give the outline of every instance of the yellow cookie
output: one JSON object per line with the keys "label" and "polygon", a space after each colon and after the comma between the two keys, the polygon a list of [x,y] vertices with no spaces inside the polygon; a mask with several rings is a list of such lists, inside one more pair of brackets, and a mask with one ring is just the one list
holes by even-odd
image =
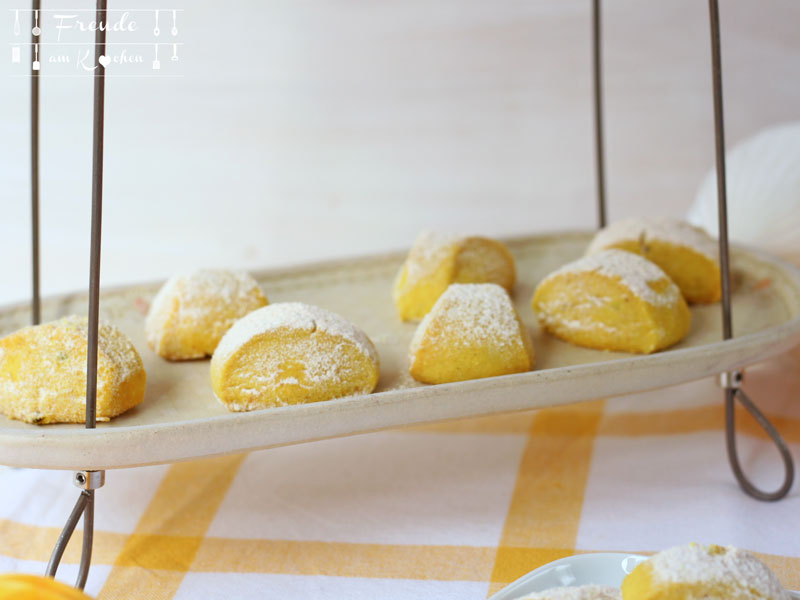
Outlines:
{"label": "yellow cookie", "polygon": [[50,577],[25,574],[8,573],[0,576],[0,600],[91,600],[91,598],[79,590],[66,584],[60,582]]}
{"label": "yellow cookie", "polygon": [[426,383],[438,384],[524,372],[532,369],[534,362],[534,351],[527,329],[521,321],[506,291],[496,284],[451,284],[417,328],[410,347],[410,373],[416,380]]}
{"label": "yellow cookie", "polygon": [[661,267],[679,287],[688,303],[712,303],[721,299],[721,285],[717,243],[703,230],[683,221],[664,218],[653,219],[631,218],[610,225],[596,234],[587,251],[588,255],[606,249],[615,248],[639,254]]}
{"label": "yellow cookie", "polygon": [[393,296],[401,320],[419,320],[427,314],[439,297],[451,283],[495,283],[510,291],[514,286],[516,275],[514,259],[504,244],[488,238],[459,236],[424,231],[417,239],[394,282]]}
{"label": "yellow cookie", "polygon": [[[0,411],[9,417],[31,423],[42,424],[61,422],[78,423],[85,422],[86,376],[88,332],[88,320],[84,317],[70,316],[53,322],[22,329],[0,340]],[[112,325],[101,322],[99,328],[96,420],[106,421],[141,403],[144,396],[146,377],[142,361],[130,340]]]}
{"label": "yellow cookie", "polygon": [[546,591],[538,592],[521,597],[517,600],[621,600],[620,590],[609,586],[593,585],[583,585],[574,587],[562,587],[550,589]]}
{"label": "yellow cookie", "polygon": [[340,316],[317,307],[300,303],[279,303],[256,310],[235,323],[222,339],[211,360],[211,374],[212,386],[218,398],[230,411],[245,411],[270,407],[322,401],[340,397],[371,392],[377,384],[379,375],[378,355],[371,341],[361,330]]}
{"label": "yellow cookie", "polygon": [[577,345],[600,349],[640,353],[650,353],[677,343],[688,333],[691,317],[689,310],[677,287],[659,267],[638,255],[620,250],[606,250],[585,257],[567,265],[545,278],[536,289],[533,299],[533,307],[541,324],[546,330],[560,338]]}
{"label": "yellow cookie", "polygon": [[255,280],[247,272],[220,270],[199,270],[190,274],[173,277],[165,283],[154,298],[145,322],[145,328],[148,345],[161,356],[170,360],[179,360],[203,358],[212,355],[222,337],[237,320],[252,311],[269,303]]}
{"label": "yellow cookie", "polygon": [[622,600],[789,600],[789,596],[773,573],[759,560],[748,552],[729,546],[691,544],[662,551],[639,565],[623,580]]}

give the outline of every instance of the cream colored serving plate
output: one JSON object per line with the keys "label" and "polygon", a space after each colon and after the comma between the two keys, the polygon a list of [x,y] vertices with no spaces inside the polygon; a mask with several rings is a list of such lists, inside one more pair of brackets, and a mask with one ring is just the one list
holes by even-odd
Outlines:
{"label": "cream colored serving plate", "polygon": [[[536,283],[552,270],[582,255],[591,234],[566,233],[514,239],[508,244],[517,261],[519,282],[513,294],[517,306],[532,335],[537,354],[535,372],[438,386],[417,385],[407,374],[407,349],[416,325],[399,322],[391,298],[392,281],[404,257],[400,253],[255,274],[272,303],[293,300],[316,304],[342,314],[364,329],[375,343],[381,357],[381,378],[375,394],[319,403],[243,413],[229,413],[215,398],[210,388],[208,360],[174,363],[163,361],[146,346],[143,331],[144,316],[158,283],[105,291],[101,298],[101,314],[128,334],[142,355],[149,380],[144,404],[90,432],[77,425],[36,426],[0,418],[0,464],[54,469],[108,469],[179,461],[199,457],[271,447],[412,424],[550,406],[644,390],[710,376],[735,367],[748,365],[800,343],[800,274],[796,268],[761,254],[740,249],[733,251],[735,340],[721,342],[720,305],[694,307],[691,334],[675,348],[646,357],[578,348],[552,338],[539,329],[529,303]],[[44,300],[43,315],[47,321],[69,313],[85,313],[87,302],[85,293]],[[22,306],[0,309],[0,333],[5,334],[28,324],[28,308]]]}

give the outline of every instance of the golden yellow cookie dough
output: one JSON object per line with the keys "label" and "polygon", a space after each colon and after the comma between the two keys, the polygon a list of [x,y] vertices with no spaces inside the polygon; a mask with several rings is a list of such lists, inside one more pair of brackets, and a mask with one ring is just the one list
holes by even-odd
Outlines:
{"label": "golden yellow cookie dough", "polygon": [[[84,317],[70,316],[53,322],[25,328],[0,339],[0,411],[8,417],[36,424],[85,422],[86,376],[88,332],[88,320]],[[141,403],[144,396],[146,377],[142,361],[130,340],[112,325],[101,322],[99,328],[96,420],[106,421]]]}
{"label": "golden yellow cookie dough", "polygon": [[533,298],[533,308],[542,326],[550,333],[573,344],[598,349],[638,353],[650,353],[677,343],[688,333],[691,319],[689,310],[677,287],[659,267],[634,253],[611,249],[587,256],[565,266],[547,277],[538,285]]}
{"label": "golden yellow cookie dough", "polygon": [[749,552],[730,546],[691,544],[669,549],[655,555],[648,560],[639,564],[624,580],[622,586],[622,600],[789,600],[789,596],[773,573],[762,562]]}
{"label": "golden yellow cookie dough", "polygon": [[154,298],[145,322],[145,328],[148,346],[161,356],[170,360],[182,360],[202,358],[211,356],[223,336],[237,320],[256,309],[268,304],[267,299],[255,280],[246,272],[222,270],[199,270],[189,274],[176,276],[166,282]]}
{"label": "golden yellow cookie dough", "polygon": [[527,329],[521,321],[505,289],[495,284],[451,284],[441,296],[417,328],[410,347],[410,374],[418,381],[434,384],[461,381],[530,371],[534,363],[534,351]]}
{"label": "golden yellow cookie dough", "polygon": [[379,360],[374,345],[362,331],[344,318],[321,308],[301,303],[279,303],[256,310],[235,323],[222,339],[211,360],[211,381],[216,396],[230,411],[246,411],[270,407],[307,403],[371,392],[377,384],[379,376]]}
{"label": "golden yellow cookie dough", "polygon": [[611,247],[639,254],[661,267],[679,287],[688,303],[712,303],[721,299],[721,285],[717,243],[703,230],[681,220],[662,218],[631,218],[614,223],[598,232],[588,248],[588,255]]}
{"label": "golden yellow cookie dough", "polygon": [[461,236],[430,232],[423,232],[418,237],[394,282],[393,296],[400,318],[405,321],[421,319],[427,314],[439,297],[451,283],[496,283],[510,292],[516,282],[516,272],[514,259],[505,245],[489,238]]}
{"label": "golden yellow cookie dough", "polygon": [[0,600],[93,600],[87,595],[73,587],[47,576],[42,576],[26,574],[10,573],[0,575]]}

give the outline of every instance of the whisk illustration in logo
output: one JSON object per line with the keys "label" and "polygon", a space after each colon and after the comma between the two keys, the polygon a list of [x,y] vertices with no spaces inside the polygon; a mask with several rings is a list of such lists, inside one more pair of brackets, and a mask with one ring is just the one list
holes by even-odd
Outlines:
{"label": "whisk illustration in logo", "polygon": [[[143,9],[108,9],[99,19],[94,9],[46,9],[16,8],[10,9],[12,39],[10,43],[10,61],[13,66],[13,74],[19,76],[43,76],[76,77],[91,75],[102,69],[121,77],[179,77],[183,44],[181,40],[183,8],[164,7]],[[94,36],[98,30],[106,31],[106,42],[103,54],[98,54]]]}

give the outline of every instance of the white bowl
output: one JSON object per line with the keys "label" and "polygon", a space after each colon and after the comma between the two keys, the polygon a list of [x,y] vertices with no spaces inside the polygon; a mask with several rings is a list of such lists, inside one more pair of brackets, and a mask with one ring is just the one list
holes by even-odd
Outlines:
{"label": "white bowl", "polygon": [[489,600],[513,600],[525,595],[558,587],[587,585],[592,584],[620,587],[624,578],[641,562],[649,557],[624,553],[591,553],[567,557],[544,565],[518,579],[492,596]]}
{"label": "white bowl", "polygon": [[[620,587],[624,578],[641,562],[647,559],[647,556],[623,553],[589,553],[560,559],[539,567],[510,584],[489,598],[489,600],[515,600],[525,595],[558,587],[589,585],[602,585]],[[800,592],[788,591],[791,598],[800,600]]]}

